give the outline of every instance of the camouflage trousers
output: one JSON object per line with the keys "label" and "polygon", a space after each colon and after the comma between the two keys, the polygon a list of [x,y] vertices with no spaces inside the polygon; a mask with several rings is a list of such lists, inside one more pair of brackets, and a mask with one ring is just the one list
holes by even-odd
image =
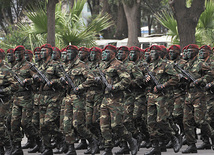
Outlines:
{"label": "camouflage trousers", "polygon": [[86,121],[85,108],[85,104],[86,106],[85,100],[85,96],[83,95],[71,95],[71,97],[73,101],[73,126],[80,136],[90,141],[93,139],[91,138],[96,138],[96,137],[86,126],[85,119]]}
{"label": "camouflage trousers", "polygon": [[167,136],[168,139],[172,137],[175,133],[171,126],[169,122],[170,116],[171,114],[169,110],[169,106],[168,102],[169,98],[167,95],[164,95],[148,93],[147,113],[147,123],[151,141],[154,141],[159,139],[163,137],[163,136]]}
{"label": "camouflage trousers", "polygon": [[105,147],[113,147],[112,133],[114,132],[115,133],[119,136],[127,141],[131,138],[131,133],[129,132],[128,131],[124,125],[122,119],[123,121],[123,107],[121,106],[122,98],[122,93],[117,93],[112,96],[107,94],[108,95],[105,95],[102,101],[101,108],[101,113],[100,122],[101,132],[103,137],[105,141]]}
{"label": "camouflage trousers", "polygon": [[44,91],[43,93],[42,91],[43,99],[40,103],[40,131],[44,145],[47,148],[51,148],[51,139],[52,135],[56,135],[59,131],[59,124],[60,106],[62,98],[60,92],[50,91]]}
{"label": "camouflage trousers", "polygon": [[206,112],[205,118],[212,127],[213,129],[214,127],[214,97],[212,93],[207,93],[206,98],[207,99],[206,104],[207,109]]}
{"label": "camouflage trousers", "polygon": [[203,130],[207,135],[209,137],[214,136],[214,134],[213,130],[208,122],[205,117],[206,113],[207,110],[204,96],[203,92],[199,91],[193,90],[193,92],[188,92],[185,100],[184,109],[184,117],[183,121],[186,139],[188,144],[192,144],[196,143],[197,140],[196,139],[195,130],[196,126],[197,126]]}
{"label": "camouflage trousers", "polygon": [[11,103],[9,99],[4,99],[4,98],[2,99],[4,103],[0,103],[0,146],[4,146],[6,144],[10,143],[11,138],[10,135],[11,137],[10,124],[9,125],[10,121],[10,119],[9,121],[11,114]]}
{"label": "camouflage trousers", "polygon": [[76,136],[74,131],[73,122],[73,100],[72,95],[67,95],[63,100],[64,105],[64,109],[63,126],[63,132],[65,136],[65,139],[68,144],[74,144]]}
{"label": "camouflage trousers", "polygon": [[89,130],[95,134],[99,134],[100,132],[100,125],[99,127],[100,121],[100,108],[103,97],[103,93],[99,90],[89,90],[87,91],[86,100],[86,126]]}

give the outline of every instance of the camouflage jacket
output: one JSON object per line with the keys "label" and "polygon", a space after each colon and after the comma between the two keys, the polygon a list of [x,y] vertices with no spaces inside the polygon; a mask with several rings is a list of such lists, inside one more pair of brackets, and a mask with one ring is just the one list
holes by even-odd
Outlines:
{"label": "camouflage jacket", "polygon": [[[171,93],[172,88],[173,90],[172,86],[175,86],[179,81],[179,77],[178,79],[177,73],[173,67],[170,63],[167,63],[167,61],[163,60],[161,58],[151,63],[150,62],[149,69],[155,77],[159,83],[160,84],[164,84],[165,86],[164,91],[170,92]],[[155,85],[151,78],[151,83],[153,89]],[[153,90],[154,89],[150,90],[153,91]]]}
{"label": "camouflage jacket", "polygon": [[[127,70],[124,66],[121,61],[120,61],[115,58],[107,62],[103,67],[103,73],[104,73],[109,84],[113,85],[115,93],[116,92],[122,91],[126,89],[127,89],[131,81],[131,79],[130,75]],[[109,91],[105,90],[105,94],[109,94]]]}

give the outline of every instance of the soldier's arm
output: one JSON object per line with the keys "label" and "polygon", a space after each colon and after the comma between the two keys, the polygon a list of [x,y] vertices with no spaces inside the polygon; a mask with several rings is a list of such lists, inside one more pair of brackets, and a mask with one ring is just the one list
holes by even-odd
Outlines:
{"label": "soldier's arm", "polygon": [[164,84],[165,87],[172,86],[176,85],[179,81],[179,79],[178,75],[176,71],[172,66],[171,64],[166,64],[165,68],[165,72],[166,72],[169,77],[170,75],[170,77]]}

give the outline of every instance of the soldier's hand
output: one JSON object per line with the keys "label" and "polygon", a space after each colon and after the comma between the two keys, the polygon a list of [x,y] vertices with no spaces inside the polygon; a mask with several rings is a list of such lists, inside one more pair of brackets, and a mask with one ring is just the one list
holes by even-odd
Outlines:
{"label": "soldier's hand", "polygon": [[68,83],[65,78],[66,77],[60,77],[60,81],[62,85],[67,85]]}
{"label": "soldier's hand", "polygon": [[188,80],[188,78],[184,76],[182,75],[184,74],[178,74],[179,78],[182,79]]}
{"label": "soldier's hand", "polygon": [[109,83],[106,87],[107,92],[108,91],[112,91],[113,90],[113,86],[110,84]]}
{"label": "soldier's hand", "polygon": [[79,94],[79,88],[77,87],[76,86],[73,90],[74,94],[77,94],[75,95]]}
{"label": "soldier's hand", "polygon": [[198,86],[198,84],[199,86],[202,81],[203,80],[197,79],[193,82],[194,84],[194,85]]}
{"label": "soldier's hand", "polygon": [[98,75],[98,77],[95,77],[94,79],[97,83],[101,81],[101,79]]}
{"label": "soldier's hand", "polygon": [[161,84],[158,85],[154,87],[154,92],[162,91],[165,87],[165,85]]}
{"label": "soldier's hand", "polygon": [[146,78],[146,82],[149,82],[151,78],[149,75],[146,75],[145,78]]}
{"label": "soldier's hand", "polygon": [[34,76],[33,74],[33,79],[35,82],[39,82],[40,80],[39,76],[36,74]]}
{"label": "soldier's hand", "polygon": [[207,91],[210,90],[213,85],[211,84],[213,83],[207,83],[205,87],[206,92]]}

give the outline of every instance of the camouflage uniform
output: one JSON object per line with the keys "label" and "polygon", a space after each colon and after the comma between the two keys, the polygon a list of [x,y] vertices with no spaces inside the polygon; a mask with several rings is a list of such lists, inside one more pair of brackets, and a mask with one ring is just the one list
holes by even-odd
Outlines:
{"label": "camouflage uniform", "polygon": [[[206,105],[202,102],[206,100],[204,98],[205,96],[204,91],[201,90],[201,87],[197,86],[195,86],[192,81],[189,86],[186,97],[184,107],[184,121],[183,119],[185,134],[188,144],[189,145],[194,144],[196,143],[195,128],[195,123],[203,130],[206,132],[209,137],[214,135],[214,134],[212,129],[208,123],[205,118],[206,109]],[[197,59],[199,58],[195,57],[194,59],[188,61],[188,62],[184,69],[185,69],[192,75],[197,79],[200,79],[202,84],[209,82],[210,75],[209,73],[210,71],[210,67],[203,62]]]}
{"label": "camouflage uniform", "polygon": [[13,77],[11,73],[10,72],[9,68],[4,66],[3,62],[1,63],[0,64],[0,81],[1,89],[5,90],[3,94],[1,94],[0,109],[0,147],[4,146],[5,145],[10,145],[10,124],[8,127],[8,119],[11,114],[11,100],[12,90],[15,87],[13,83],[15,82]]}

